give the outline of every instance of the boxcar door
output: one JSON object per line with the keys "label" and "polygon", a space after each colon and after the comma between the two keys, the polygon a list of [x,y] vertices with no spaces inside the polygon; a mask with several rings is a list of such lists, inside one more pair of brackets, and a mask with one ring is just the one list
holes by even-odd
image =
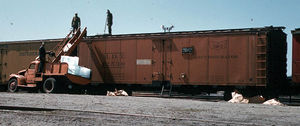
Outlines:
{"label": "boxcar door", "polygon": [[173,45],[173,41],[170,39],[165,39],[167,40],[163,40],[164,52],[163,62],[163,66],[164,80],[167,81],[171,81],[172,77],[171,70],[173,63],[171,54],[173,50],[172,51]]}
{"label": "boxcar door", "polygon": [[172,47],[172,41],[168,39],[160,39],[156,40],[153,40],[152,56],[153,74],[152,73],[153,81],[170,81],[170,80],[172,77],[171,73],[170,75],[170,70],[172,63],[171,55]]}
{"label": "boxcar door", "polygon": [[163,51],[164,53],[163,42],[160,40],[153,40],[152,43],[152,80],[155,81],[163,81]]}

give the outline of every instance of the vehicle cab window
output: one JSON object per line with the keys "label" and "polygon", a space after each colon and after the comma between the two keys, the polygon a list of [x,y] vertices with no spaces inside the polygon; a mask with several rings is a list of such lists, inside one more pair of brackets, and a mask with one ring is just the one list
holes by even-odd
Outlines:
{"label": "vehicle cab window", "polygon": [[35,69],[35,64],[31,64],[29,67],[29,69]]}

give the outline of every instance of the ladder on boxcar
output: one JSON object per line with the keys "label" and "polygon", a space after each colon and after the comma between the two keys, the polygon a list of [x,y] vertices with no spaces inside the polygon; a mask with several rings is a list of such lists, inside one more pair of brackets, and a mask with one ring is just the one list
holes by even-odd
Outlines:
{"label": "ladder on boxcar", "polygon": [[256,43],[256,83],[260,85],[265,85],[266,83],[266,74],[267,68],[266,70],[267,64],[266,60],[267,54],[267,42],[265,37],[258,37]]}
{"label": "ladder on boxcar", "polygon": [[60,57],[63,55],[70,55],[72,52],[76,47],[79,43],[80,41],[85,35],[87,31],[86,30],[87,28],[85,27],[81,33],[80,29],[79,27],[75,33],[71,38],[69,38],[72,32],[72,31],[70,32],[62,42],[58,43],[58,45],[54,48],[55,54],[57,54],[55,58],[55,59],[52,60],[52,63],[54,63],[58,61],[59,61]]}

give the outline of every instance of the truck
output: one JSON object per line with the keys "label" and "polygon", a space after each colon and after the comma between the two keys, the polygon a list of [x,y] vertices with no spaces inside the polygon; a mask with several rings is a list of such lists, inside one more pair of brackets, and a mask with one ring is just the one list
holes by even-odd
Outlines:
{"label": "truck", "polygon": [[37,72],[40,64],[40,62],[37,57],[36,60],[31,62],[27,69],[19,71],[17,74],[11,74],[9,78],[8,85],[8,92],[16,92],[20,87],[29,88],[33,88],[41,90],[46,93],[50,93],[64,91],[64,87],[65,88],[70,84],[86,85],[90,82],[90,78],[87,78],[71,74],[68,72],[69,68],[69,63],[60,62],[59,59],[63,56],[69,56],[79,43],[86,33],[86,26],[81,33],[80,28],[75,32],[71,38],[72,31],[68,34],[62,42],[58,43],[54,49],[57,56],[52,60],[48,56],[48,61],[46,61],[43,72]]}

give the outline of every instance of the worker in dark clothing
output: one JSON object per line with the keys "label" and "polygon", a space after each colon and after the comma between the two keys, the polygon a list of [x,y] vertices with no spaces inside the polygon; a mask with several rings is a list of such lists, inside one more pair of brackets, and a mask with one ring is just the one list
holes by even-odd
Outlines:
{"label": "worker in dark clothing", "polygon": [[106,18],[108,29],[109,35],[113,34],[111,33],[112,31],[111,27],[113,23],[113,17],[112,13],[108,10],[107,11],[107,20]]}
{"label": "worker in dark clothing", "polygon": [[72,20],[72,23],[73,33],[75,33],[77,29],[81,26],[81,23],[80,18],[79,18],[77,13],[75,13],[75,15]]}
{"label": "worker in dark clothing", "polygon": [[46,52],[44,46],[44,42],[42,42],[42,44],[39,49],[39,57],[40,63],[38,71],[39,73],[43,72],[43,70],[46,58]]}
{"label": "worker in dark clothing", "polygon": [[44,42],[42,42],[42,44],[39,49],[39,57],[40,63],[38,71],[40,73],[44,72],[43,71],[46,59],[46,54],[49,54],[51,56],[55,56],[55,53],[51,52],[46,52],[45,48],[44,47]]}

